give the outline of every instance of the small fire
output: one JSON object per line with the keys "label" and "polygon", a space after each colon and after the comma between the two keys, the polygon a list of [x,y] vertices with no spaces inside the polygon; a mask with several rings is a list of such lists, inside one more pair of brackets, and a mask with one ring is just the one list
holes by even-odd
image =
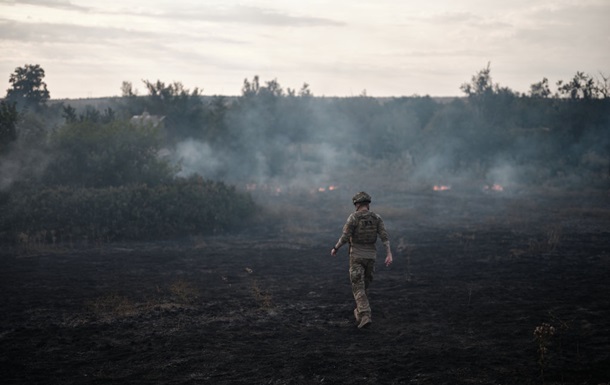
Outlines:
{"label": "small fire", "polygon": [[327,187],[319,187],[317,190],[317,192],[321,192],[320,193],[328,191],[334,191],[338,189],[338,186],[334,185],[331,185]]}
{"label": "small fire", "polygon": [[445,185],[434,185],[433,188],[434,191],[446,191],[451,189],[451,186]]}
{"label": "small fire", "polygon": [[487,191],[491,191],[500,192],[504,191],[504,187],[502,185],[498,184],[491,184],[493,185],[488,185],[483,188]]}

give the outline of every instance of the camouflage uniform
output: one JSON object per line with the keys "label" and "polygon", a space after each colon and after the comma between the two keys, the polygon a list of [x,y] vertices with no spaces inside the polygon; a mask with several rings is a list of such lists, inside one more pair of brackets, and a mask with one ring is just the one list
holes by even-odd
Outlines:
{"label": "camouflage uniform", "polygon": [[353,294],[357,307],[355,313],[357,319],[367,316],[372,316],[367,294],[367,290],[373,279],[374,267],[376,256],[376,248],[375,244],[378,236],[380,237],[386,249],[390,249],[389,237],[382,219],[379,215],[367,210],[353,212],[348,218],[343,228],[342,234],[335,246],[335,249],[339,249],[344,243],[349,243],[349,271]]}

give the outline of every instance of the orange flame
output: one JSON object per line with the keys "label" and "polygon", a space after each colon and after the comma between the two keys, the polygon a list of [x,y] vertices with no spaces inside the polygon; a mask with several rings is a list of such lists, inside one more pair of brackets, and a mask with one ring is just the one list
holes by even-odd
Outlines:
{"label": "orange flame", "polygon": [[317,188],[317,192],[321,192],[320,193],[328,191],[333,191],[339,188],[335,185],[330,185],[327,187],[321,187]]}
{"label": "orange flame", "polygon": [[451,187],[447,185],[434,185],[433,188],[434,191],[446,191],[451,189]]}
{"label": "orange flame", "polygon": [[502,185],[495,183],[497,184],[489,185],[485,186],[485,190],[492,191],[500,192],[504,191],[504,187]]}

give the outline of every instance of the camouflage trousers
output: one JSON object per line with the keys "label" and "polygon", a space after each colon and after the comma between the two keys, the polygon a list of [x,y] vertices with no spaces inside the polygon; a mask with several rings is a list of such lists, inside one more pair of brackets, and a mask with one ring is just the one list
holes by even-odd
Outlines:
{"label": "camouflage trousers", "polygon": [[373,278],[375,259],[350,258],[350,262],[349,271],[353,295],[356,303],[358,314],[361,316],[366,315],[371,316],[371,310],[368,299],[367,290]]}

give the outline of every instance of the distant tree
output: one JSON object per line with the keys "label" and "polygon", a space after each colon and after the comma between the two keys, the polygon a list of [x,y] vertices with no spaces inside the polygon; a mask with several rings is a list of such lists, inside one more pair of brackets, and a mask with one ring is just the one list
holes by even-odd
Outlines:
{"label": "distant tree", "polygon": [[[304,83],[298,93],[299,98],[300,97],[312,97],[313,95],[309,87],[309,84],[305,83]],[[289,96],[293,97],[297,96],[297,93],[295,89],[287,88],[286,94]]]}
{"label": "distant tree", "polygon": [[256,74],[253,78],[252,82],[249,82],[247,78],[245,79],[244,80],[242,88],[242,97],[247,97],[257,95],[260,89],[259,78],[258,74],[257,76]]}
{"label": "distant tree", "polygon": [[144,107],[150,114],[166,116],[164,122],[169,134],[176,139],[181,139],[187,137],[192,137],[197,138],[203,135],[206,113],[199,88],[196,88],[192,91],[184,87],[182,83],[178,82],[174,82],[167,85],[159,80],[152,82],[144,80],[149,95],[144,98]]}
{"label": "distant tree", "polygon": [[45,72],[39,64],[33,65],[26,64],[25,66],[16,68],[14,73],[10,75],[9,81],[13,86],[7,90],[6,98],[7,100],[16,102],[19,108],[26,108],[31,107],[37,109],[45,105],[49,99],[50,95],[46,84],[43,80],[45,76]]}
{"label": "distant tree", "polygon": [[182,82],[174,82],[167,85],[159,80],[153,83],[147,80],[143,80],[149,93],[149,99],[153,101],[160,110],[162,110],[164,105],[168,107],[172,107],[172,104],[178,103],[191,97],[199,97],[200,93],[198,88],[196,88],[191,92],[183,86]]}
{"label": "distant tree", "polygon": [[133,89],[132,83],[128,81],[124,81],[122,82],[121,91],[122,97],[132,97],[137,95],[137,91]]}
{"label": "distant tree", "polygon": [[15,141],[17,138],[17,132],[16,128],[19,117],[19,114],[15,105],[16,104],[4,101],[0,101],[0,154],[4,152],[10,143]]}
{"label": "distant tree", "polygon": [[85,120],[65,125],[52,134],[50,142],[51,159],[42,179],[49,185],[65,185],[102,188],[102,187],[144,183],[150,185],[155,185],[172,179],[176,170],[165,160],[159,158],[158,153],[162,144],[158,130],[153,127],[134,125],[118,120],[107,123]]}
{"label": "distant tree", "polygon": [[68,106],[62,106],[62,117],[65,119],[66,123],[74,123],[78,120],[75,108],[70,105],[66,105]]}
{"label": "distant tree", "polygon": [[229,141],[229,133],[227,127],[226,116],[228,109],[226,97],[222,96],[214,96],[209,104],[207,111],[208,111],[207,123],[203,139],[210,143],[226,145]]}
{"label": "distant tree", "polygon": [[101,123],[109,123],[117,119],[116,112],[112,108],[108,107],[101,112],[96,108],[90,105],[87,105],[83,113],[77,114],[75,109],[71,105],[67,105],[62,107],[62,117],[65,119],[66,123],[84,122]]}
{"label": "distant tree", "polygon": [[[287,101],[286,94],[276,79],[266,82],[262,86],[258,75],[254,76],[252,80],[244,79],[242,90],[242,94],[232,106],[226,118],[230,125],[229,132],[230,137],[238,139],[230,145],[243,163],[254,169],[259,168],[266,169],[270,176],[279,175],[286,164],[286,156],[288,151],[289,133],[291,126],[285,122],[291,117]],[[259,142],[264,138],[264,152],[261,146],[253,146],[252,143]],[[247,174],[246,169],[242,170]]]}
{"label": "distant tree", "polygon": [[596,87],[599,93],[599,96],[605,99],[606,99],[610,98],[610,78],[602,73],[600,72],[601,81],[600,79],[596,79]]}
{"label": "distant tree", "polygon": [[260,83],[259,76],[257,75],[253,77],[252,83],[247,80],[249,79],[244,79],[244,83],[242,87],[242,97],[249,97],[253,96],[270,97],[274,98],[277,97],[285,96],[285,94],[277,79],[275,79],[266,82],[264,86],[261,86]]}
{"label": "distant tree", "polygon": [[531,97],[542,98],[547,98],[551,95],[551,91],[550,91],[548,79],[545,77],[541,82],[535,83],[530,86],[530,95]]}
{"label": "distant tree", "polygon": [[571,99],[583,99],[588,100],[598,98],[600,93],[596,85],[595,79],[585,73],[578,71],[572,79],[571,81],[567,82],[560,80],[557,83],[559,94],[567,97]]}
{"label": "distant tree", "polygon": [[273,96],[284,96],[284,93],[282,88],[279,83],[276,79],[273,79],[273,80],[266,82],[266,86],[261,89],[261,91],[266,92]]}
{"label": "distant tree", "polygon": [[309,87],[309,84],[305,83],[304,83],[299,92],[299,96],[302,97],[313,97],[313,93],[311,91]]}
{"label": "distant tree", "polygon": [[489,62],[486,68],[481,70],[471,78],[471,82],[462,84],[460,88],[468,97],[469,102],[473,109],[476,117],[483,119],[482,123],[488,125],[493,128],[499,126],[507,124],[511,117],[511,113],[510,108],[517,96],[512,90],[507,87],[502,87],[498,84],[493,84],[491,75],[490,64]]}
{"label": "distant tree", "polygon": [[115,111],[111,107],[107,107],[103,112],[101,118],[101,122],[104,123],[109,123],[117,119],[117,115]]}
{"label": "distant tree", "polygon": [[472,76],[470,83],[465,83],[460,86],[460,89],[470,98],[483,98],[488,95],[492,94],[494,89],[491,76],[490,63],[488,63],[486,68],[482,69],[476,74]]}

